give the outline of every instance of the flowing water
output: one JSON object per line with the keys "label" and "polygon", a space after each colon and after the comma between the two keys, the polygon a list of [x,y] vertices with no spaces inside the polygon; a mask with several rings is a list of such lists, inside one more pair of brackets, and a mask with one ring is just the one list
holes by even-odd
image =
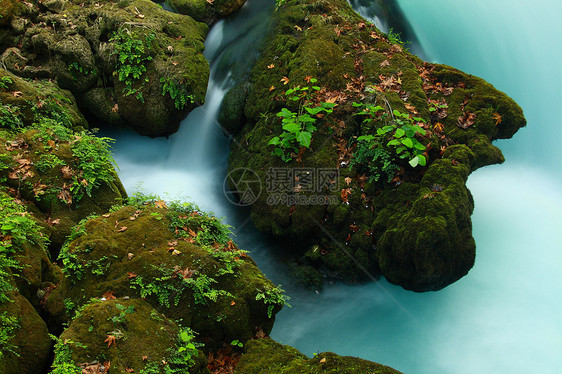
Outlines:
{"label": "flowing water", "polygon": [[[141,182],[145,191],[192,199],[204,209],[213,211],[237,227],[237,241],[241,247],[250,251],[262,270],[277,283],[282,283],[290,296],[292,308],[286,308],[278,314],[272,337],[283,343],[293,345],[308,355],[327,350],[346,355],[352,355],[387,364],[407,373],[558,373],[562,364],[562,204],[558,127],[562,124],[556,111],[561,97],[559,63],[562,59],[560,15],[562,4],[553,0],[538,0],[532,3],[509,0],[463,2],[459,0],[402,0],[398,1],[422,49],[431,61],[449,64],[486,79],[511,96],[523,107],[529,124],[511,140],[498,142],[508,160],[504,165],[483,168],[471,175],[468,184],[474,196],[473,230],[477,245],[476,265],[466,277],[441,291],[421,294],[405,291],[384,281],[354,286],[335,284],[318,293],[303,290],[290,285],[273,241],[259,234],[248,221],[247,212],[229,204],[221,191],[227,163],[228,142],[216,121],[221,99],[227,89],[245,73],[271,11],[271,0],[250,0],[236,16],[214,26],[206,42],[206,56],[213,64],[206,105],[193,111],[182,124],[179,132],[168,139],[147,139],[126,131],[103,133],[116,138],[115,156],[120,168],[120,177],[129,192]],[[369,16],[368,1],[358,1],[362,12]]]}

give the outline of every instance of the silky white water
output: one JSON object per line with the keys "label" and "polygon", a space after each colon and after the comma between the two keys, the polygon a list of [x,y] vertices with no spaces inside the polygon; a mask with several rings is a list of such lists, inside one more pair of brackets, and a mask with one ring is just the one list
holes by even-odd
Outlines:
{"label": "silky white water", "polygon": [[278,314],[272,337],[283,343],[293,345],[308,355],[328,350],[341,354],[357,356],[389,365],[406,373],[559,373],[562,361],[562,193],[559,161],[558,130],[561,124],[556,111],[561,98],[559,65],[562,57],[560,16],[562,3],[544,0],[529,2],[503,0],[462,2],[458,0],[403,0],[399,2],[426,54],[432,61],[449,64],[486,79],[511,96],[523,107],[529,124],[511,140],[498,142],[508,161],[503,165],[483,168],[471,175],[468,185],[474,196],[473,232],[477,245],[477,263],[467,276],[442,291],[420,294],[405,291],[384,281],[362,285],[331,285],[319,294],[294,287],[286,277],[281,260],[275,254],[273,241],[258,234],[247,220],[247,213],[230,205],[221,192],[226,168],[228,143],[216,121],[219,105],[226,90],[244,69],[240,62],[251,48],[260,32],[248,36],[249,30],[263,30],[272,1],[251,0],[234,19],[216,24],[206,42],[206,55],[212,62],[212,76],[205,106],[194,111],[184,122],[179,132],[169,139],[146,139],[127,132],[108,134],[117,138],[115,153],[124,185],[131,192],[140,181],[145,191],[189,198],[237,227],[237,241],[242,248],[250,250],[264,272],[288,291],[292,308],[286,308]]}

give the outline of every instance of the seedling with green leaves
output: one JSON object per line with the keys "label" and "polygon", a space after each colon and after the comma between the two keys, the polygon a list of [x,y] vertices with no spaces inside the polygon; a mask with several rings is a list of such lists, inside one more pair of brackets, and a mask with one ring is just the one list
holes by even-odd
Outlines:
{"label": "seedling with green leaves", "polygon": [[406,160],[411,167],[425,166],[427,162],[425,152],[427,147],[420,140],[427,132],[417,124],[426,122],[423,118],[415,117],[411,118],[408,114],[395,110],[389,113],[384,107],[372,104],[353,103],[354,107],[361,108],[356,115],[367,116],[363,121],[363,125],[374,125],[373,129],[376,129],[376,133],[359,136],[357,140],[358,146],[353,159],[351,165],[358,164],[367,168],[371,175],[371,180],[377,181],[384,174],[390,182],[399,168],[401,160]]}
{"label": "seedling with green leaves", "polygon": [[[278,136],[273,137],[268,144],[276,147],[271,154],[278,156],[285,162],[290,162],[302,147],[309,148],[311,143],[313,134],[317,129],[315,125],[318,118],[322,117],[323,115],[332,113],[335,104],[324,102],[315,105],[313,98],[313,94],[321,89],[319,86],[312,85],[303,87],[297,86],[285,91],[286,101],[298,102],[298,110],[294,112],[287,108],[283,108],[276,115],[282,118],[282,126],[283,132]],[[314,84],[318,80],[314,78],[309,78],[308,82]]]}

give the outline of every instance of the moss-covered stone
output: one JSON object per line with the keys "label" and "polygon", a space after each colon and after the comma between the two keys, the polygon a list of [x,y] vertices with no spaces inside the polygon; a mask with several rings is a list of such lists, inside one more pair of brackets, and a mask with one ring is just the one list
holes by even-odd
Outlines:
{"label": "moss-covered stone", "polygon": [[[0,372],[6,374],[17,374],[21,373],[38,374],[42,374],[48,368],[52,343],[48,334],[47,326],[27,299],[17,292],[13,292],[9,295],[10,301],[0,303],[0,329],[3,331],[0,334]],[[6,341],[2,341],[2,338],[7,332],[12,338]]]}
{"label": "moss-covered stone", "polygon": [[[20,117],[23,126],[27,127],[37,121],[39,115],[55,118],[60,122],[69,127],[87,129],[88,124],[81,112],[78,109],[76,101],[74,97],[69,91],[61,89],[54,83],[45,80],[33,81],[23,79],[3,69],[0,69],[0,81],[4,82],[3,86],[0,90],[0,105],[4,106],[7,105],[17,108],[16,114]],[[1,127],[7,128],[3,124]]]}
{"label": "moss-covered stone", "polygon": [[[183,333],[187,339],[183,341],[180,337],[182,330],[177,324],[156,310],[148,302],[138,299],[116,299],[118,300],[95,301],[82,309],[61,335],[55,350],[55,370],[64,367],[75,367],[85,371],[104,366],[110,369],[112,373],[142,372],[159,373],[178,373],[182,372],[197,373],[208,373],[206,358],[202,351],[192,347],[178,353],[179,349],[193,343],[191,334],[187,331]],[[180,362],[179,357],[185,357],[183,366]]]}
{"label": "moss-covered stone", "polygon": [[[64,128],[54,124],[52,129],[31,129],[21,133],[3,134],[0,149],[5,167],[0,173],[4,184],[13,195],[18,196],[27,204],[28,209],[44,226],[49,234],[52,249],[57,253],[72,227],[81,220],[95,213],[102,214],[126,197],[126,193],[110,161],[101,159],[81,159],[76,152],[76,143],[96,139],[84,133],[73,134]],[[96,177],[105,175],[103,180]],[[92,169],[95,174],[92,180]],[[92,153],[92,157],[96,156],[96,152]],[[90,177],[84,176],[86,171]]]}
{"label": "moss-covered stone", "polygon": [[210,24],[214,23],[218,18],[225,17],[236,11],[245,4],[246,0],[216,0],[212,1],[202,0],[167,0],[168,4],[177,11],[182,14],[188,15],[198,21]]}
{"label": "moss-covered stone", "polygon": [[[250,74],[243,116],[226,105],[224,117],[233,118],[242,127],[231,147],[229,171],[248,167],[259,176],[265,188],[252,206],[251,216],[257,228],[277,236],[295,238],[301,254],[315,245],[318,252],[306,256],[306,261],[337,278],[357,280],[366,279],[381,272],[392,282],[412,290],[423,291],[440,289],[466,274],[473,265],[475,247],[471,232],[470,216],[473,203],[465,182],[471,171],[486,165],[503,162],[501,151],[491,143],[495,139],[511,137],[525,122],[521,109],[514,101],[483,80],[448,66],[426,63],[409,53],[403,45],[394,43],[354,12],[344,0],[311,1],[295,0],[286,2],[274,14],[262,54]],[[416,138],[424,147],[425,166],[412,167],[406,159],[390,154],[393,169],[385,176],[371,164],[359,160],[360,148],[357,137],[377,134],[377,128],[397,122],[393,111],[402,112],[409,123],[422,128],[425,135]],[[272,154],[276,147],[268,142],[284,131],[278,113],[283,107],[294,112],[302,111],[302,103],[295,103],[285,94],[290,87],[311,87],[310,78],[316,78],[319,89],[312,96],[309,106],[328,101],[337,105],[332,113],[316,120],[311,144],[290,155],[288,164]],[[335,171],[328,184],[317,184],[311,192],[299,173],[308,170],[309,176],[327,169]],[[383,111],[368,122],[352,102],[381,107]],[[270,188],[276,183],[285,183],[285,191]],[[276,170],[286,170],[285,175],[274,174]]]}
{"label": "moss-covered stone", "polygon": [[401,373],[389,367],[355,357],[344,356],[340,356],[330,352],[321,353],[310,359],[299,351],[292,347],[280,344],[268,338],[249,341],[246,345],[246,353],[243,355],[235,369],[235,373],[240,374],[270,374],[283,373],[306,374],[318,374],[322,373],[341,374],[374,373],[381,374],[398,374]]}
{"label": "moss-covered stone", "polygon": [[82,234],[66,246],[61,253],[65,277],[46,302],[48,310],[59,321],[67,320],[69,316],[65,306],[65,299],[71,300],[77,306],[87,302],[90,298],[99,297],[110,292],[119,297],[143,297],[161,312],[174,319],[181,319],[184,325],[191,327],[207,342],[213,343],[236,340],[244,341],[253,336],[260,329],[268,333],[273,325],[274,315],[281,307],[283,302],[272,283],[258,270],[254,262],[229,241],[215,239],[218,221],[214,218],[205,217],[196,211],[186,213],[150,206],[130,206],[88,221],[78,232]]}
{"label": "moss-covered stone", "polygon": [[171,13],[149,0],[95,3],[79,1],[55,2],[42,2],[37,5],[22,5],[17,12],[19,22],[12,22],[11,36],[6,43],[8,48],[2,56],[3,65],[14,74],[29,78],[55,78],[60,86],[73,92],[79,99],[80,106],[88,110],[89,114],[103,122],[119,126],[126,125],[145,135],[153,136],[168,135],[176,131],[186,114],[204,101],[210,68],[202,53],[208,26],[183,15]]}

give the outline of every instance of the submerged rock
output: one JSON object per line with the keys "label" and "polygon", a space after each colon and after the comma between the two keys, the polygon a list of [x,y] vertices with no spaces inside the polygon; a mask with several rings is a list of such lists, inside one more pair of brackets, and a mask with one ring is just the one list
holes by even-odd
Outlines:
{"label": "submerged rock", "polygon": [[372,373],[383,374],[399,374],[401,373],[389,367],[355,357],[342,356],[329,352],[321,353],[314,356],[314,358],[309,358],[292,347],[280,344],[268,338],[248,341],[246,345],[246,353],[243,355],[235,369],[235,373],[240,374],[271,374],[282,373],[305,374],[318,374],[322,373],[343,374]]}
{"label": "submerged rock", "polygon": [[[491,144],[493,140],[510,137],[526,123],[521,109],[514,101],[485,81],[448,66],[428,63],[409,53],[397,37],[385,35],[359,16],[342,0],[305,1],[288,1],[275,12],[263,52],[248,78],[248,93],[232,92],[229,100],[245,103],[243,116],[237,111],[227,110],[222,117],[241,121],[237,124],[228,124],[239,133],[231,148],[229,171],[251,169],[258,175],[264,187],[255,201],[242,201],[252,205],[251,216],[257,228],[273,235],[295,239],[295,245],[303,255],[301,262],[321,269],[328,275],[349,280],[367,279],[382,273],[391,282],[416,291],[438,290],[464,276],[474,264],[475,246],[471,231],[472,197],[465,185],[468,175],[479,167],[504,161],[501,151]],[[231,184],[231,188],[248,198],[249,183]]]}
{"label": "submerged rock", "polygon": [[116,126],[129,126],[144,135],[155,136],[168,135],[176,131],[180,121],[193,109],[204,102],[209,73],[208,63],[202,54],[208,26],[187,16],[171,13],[149,0],[124,1],[99,3],[76,1],[41,2],[38,6],[27,3],[19,3],[14,13],[14,21],[9,25],[3,25],[5,50],[1,57],[3,65],[14,74],[28,78],[46,78],[55,79],[61,87],[71,90],[79,100],[79,104],[101,122]]}

